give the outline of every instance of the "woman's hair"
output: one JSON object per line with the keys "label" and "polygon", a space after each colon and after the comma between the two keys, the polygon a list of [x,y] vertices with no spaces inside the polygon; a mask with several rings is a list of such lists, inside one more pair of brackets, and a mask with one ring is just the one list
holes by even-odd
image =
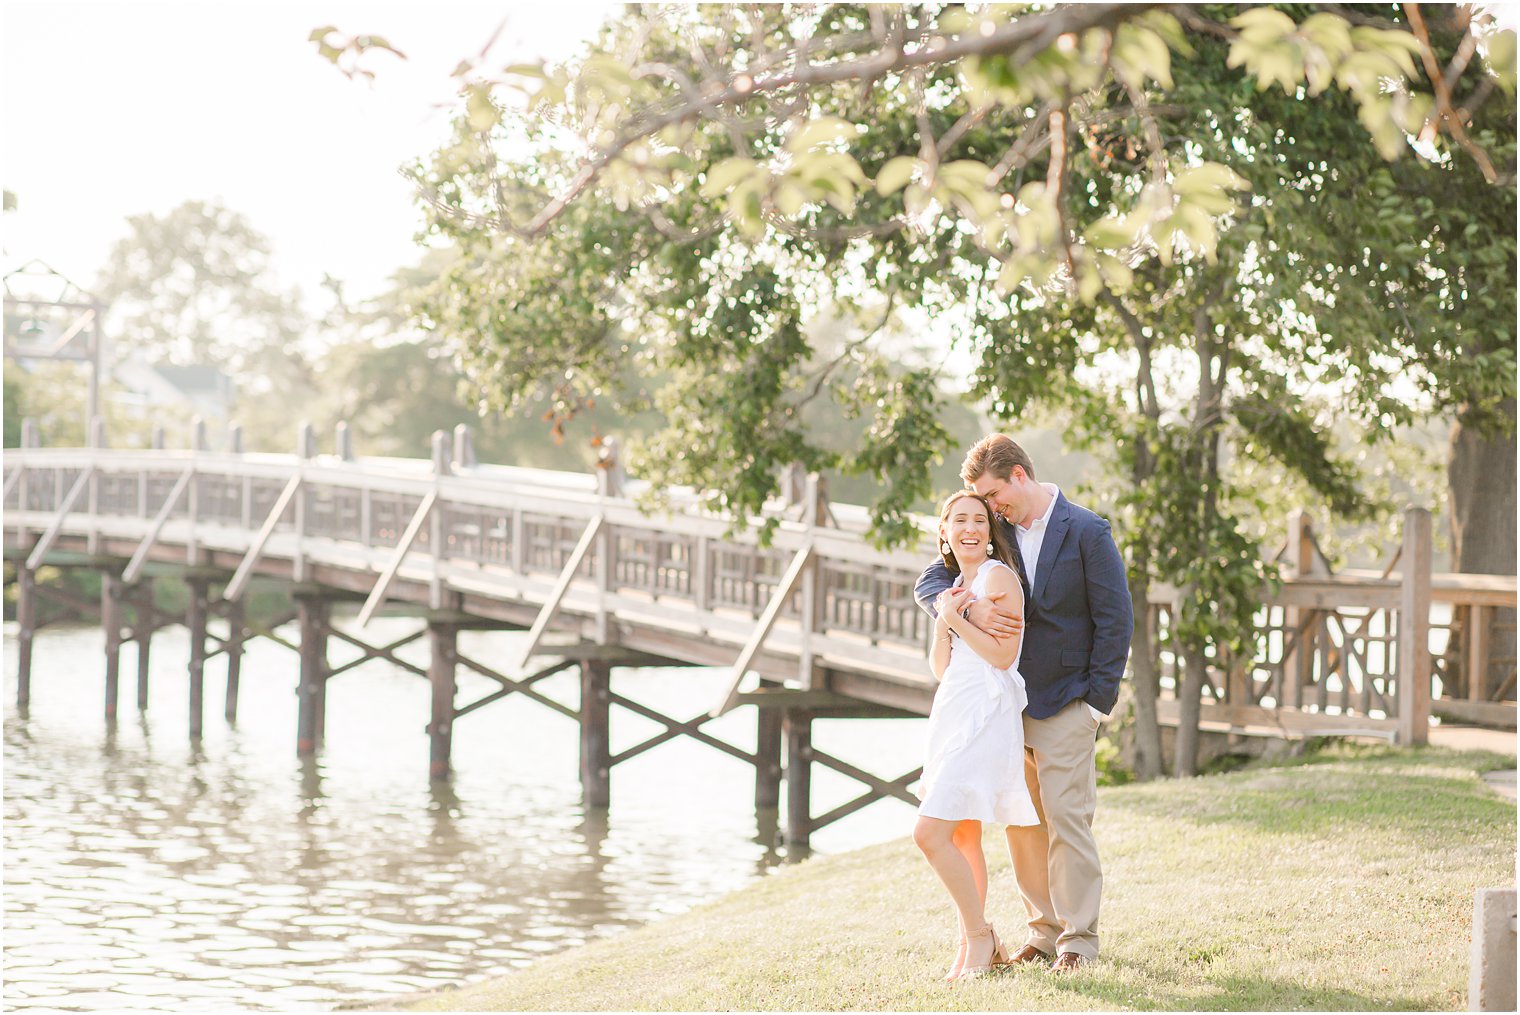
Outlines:
{"label": "woman's hair", "polygon": [[[943,504],[939,517],[940,525],[944,525],[954,504],[960,500],[969,498],[981,505],[989,522],[990,540],[993,546],[988,556],[1002,562],[1019,573],[1014,561],[1012,550],[992,508],[984,498],[972,490],[960,490],[950,495]],[[960,570],[959,565],[952,551],[947,553],[942,546],[938,546],[939,552],[946,566],[952,574],[959,574]],[[943,543],[944,539],[941,535],[938,540]]]}

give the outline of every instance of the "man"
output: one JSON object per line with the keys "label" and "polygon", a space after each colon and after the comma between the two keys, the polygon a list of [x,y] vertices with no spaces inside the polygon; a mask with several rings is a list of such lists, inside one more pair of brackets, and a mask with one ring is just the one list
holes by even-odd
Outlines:
{"label": "man", "polygon": [[[1047,962],[1057,971],[1071,971],[1097,957],[1101,868],[1091,828],[1096,802],[1095,738],[1099,723],[1113,709],[1128,655],[1133,619],[1125,568],[1106,519],[1069,502],[1054,484],[1038,482],[1028,454],[1008,436],[994,433],[979,441],[967,454],[960,473],[965,483],[988,501],[1012,537],[1026,598],[1020,670],[1029,698],[1024,717],[1026,779],[1042,824],[1006,827],[1009,854],[1029,918],[1027,944],[1012,956],[1015,963]],[[1018,632],[1017,620],[990,599],[974,602],[965,615],[971,623],[1001,637]],[[954,582],[943,562],[938,560],[920,576],[914,598],[932,616],[935,597]]]}

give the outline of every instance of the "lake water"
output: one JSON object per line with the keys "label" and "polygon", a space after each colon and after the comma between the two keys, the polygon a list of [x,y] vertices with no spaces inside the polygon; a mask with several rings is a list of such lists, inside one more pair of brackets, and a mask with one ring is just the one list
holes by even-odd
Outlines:
{"label": "lake water", "polygon": [[[686,738],[676,738],[613,769],[611,810],[587,813],[580,804],[575,723],[515,694],[460,719],[454,729],[452,783],[431,785],[427,777],[429,688],[425,680],[380,660],[335,677],[329,685],[325,747],[315,762],[295,758],[297,657],[266,638],[248,643],[237,727],[222,720],[223,662],[207,665],[205,735],[193,750],[187,738],[188,637],[176,627],[154,637],[150,708],[136,711],[135,649],[123,648],[120,716],[113,725],[103,720],[103,633],[97,628],[47,629],[35,638],[31,709],[15,710],[15,627],[6,625],[4,744],[5,1002],[15,1010],[194,1009],[296,1010],[442,988],[508,972],[541,956],[700,904],[763,876],[782,860],[755,824],[752,767]],[[888,779],[916,767],[922,754],[923,719],[815,722],[817,748]],[[728,676],[719,669],[614,670],[614,691],[683,719],[707,710]],[[814,835],[815,851],[836,852],[908,834],[914,811],[902,802],[884,800]],[[521,633],[464,633],[460,651],[495,666],[521,644]],[[859,784],[814,765],[814,814],[855,797]],[[703,729],[748,751],[754,747],[754,710],[744,707]],[[612,751],[638,743],[662,727],[614,706]],[[362,637],[377,645],[407,634],[417,622],[377,619]],[[579,680],[572,670],[535,686],[573,706]],[[470,702],[497,685],[461,671],[458,702]],[[425,666],[425,640],[403,647],[397,655]],[[353,650],[333,644],[335,665]]]}

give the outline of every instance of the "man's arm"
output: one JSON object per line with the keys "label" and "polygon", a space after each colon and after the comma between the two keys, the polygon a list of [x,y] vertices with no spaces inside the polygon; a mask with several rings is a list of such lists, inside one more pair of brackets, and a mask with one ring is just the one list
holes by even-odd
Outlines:
{"label": "man's arm", "polygon": [[915,586],[914,597],[919,606],[933,618],[937,619],[937,611],[935,607],[935,601],[939,594],[954,584],[955,579],[941,559],[936,558],[930,566],[922,573]]}
{"label": "man's arm", "polygon": [[[1006,604],[1006,593],[993,593],[972,602],[969,608],[971,623],[996,638],[1005,638],[1021,635],[1024,625],[1022,613],[1011,612]],[[936,559],[921,575],[915,586],[914,595],[916,602],[932,617],[938,619],[934,601],[940,593],[954,584],[955,578],[941,559]]]}
{"label": "man's arm", "polygon": [[1087,702],[1103,714],[1111,713],[1117,701],[1119,685],[1127,662],[1133,630],[1133,614],[1125,567],[1106,520],[1099,517],[1096,525],[1087,526],[1080,541],[1089,609],[1095,625],[1089,667],[1090,681]]}

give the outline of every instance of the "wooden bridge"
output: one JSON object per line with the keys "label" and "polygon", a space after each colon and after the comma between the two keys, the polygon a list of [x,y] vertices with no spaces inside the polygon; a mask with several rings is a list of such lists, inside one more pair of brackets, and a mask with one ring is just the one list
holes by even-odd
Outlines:
{"label": "wooden bridge", "polygon": [[[205,666],[216,656],[226,657],[225,717],[235,721],[242,647],[249,637],[270,637],[299,654],[297,752],[310,755],[322,742],[327,680],[370,659],[386,660],[431,681],[431,775],[446,779],[454,722],[510,694],[522,694],[579,722],[583,792],[589,806],[607,806],[613,766],[677,736],[687,736],[755,766],[757,810],[776,811],[786,778],[786,842],[804,848],[812,831],[887,796],[917,804],[909,789],[920,770],[884,779],[813,748],[813,719],[926,715],[934,692],[925,655],[931,625],[911,596],[928,552],[882,552],[864,541],[865,511],[824,501],[813,478],[768,512],[777,521],[770,546],[762,546],[757,524],[738,530],[680,490],[652,508],[637,485],[622,489],[608,469],[589,475],[474,464],[466,432],[435,435],[432,460],[355,458],[342,428],[336,455],[318,455],[308,427],[292,456],[208,451],[199,435],[188,450],[107,449],[98,423],[88,448],[41,449],[32,426],[4,458],[4,548],[17,589],[20,707],[29,701],[39,598],[70,599],[35,579],[42,566],[91,568],[103,576],[100,603],[65,603],[100,620],[106,631],[105,712],[117,713],[122,643],[136,643],[138,707],[146,707],[151,635],[166,624],[183,623],[190,630],[190,736],[203,729]],[[1319,574],[1302,552],[1279,591],[1264,590],[1257,659],[1215,661],[1204,707],[1205,727],[1298,735],[1327,732],[1423,741],[1432,711],[1514,726],[1514,659],[1488,650],[1496,618],[1516,605],[1515,579],[1430,575],[1429,516],[1415,512],[1399,577]],[[612,689],[614,666],[726,666],[732,674],[687,718],[667,716]],[[507,663],[467,658],[457,650],[457,631],[491,627],[529,632],[522,656]],[[810,813],[809,777],[818,763],[861,782],[862,794],[822,815]],[[607,734],[613,705],[652,719],[664,730],[640,744],[612,755]],[[752,752],[724,742],[701,727],[741,705],[755,707],[758,744]],[[243,601],[251,581],[277,585],[288,595],[289,613],[268,624],[249,621]],[[373,645],[363,636],[366,622],[380,609],[417,616],[424,624],[400,641]],[[173,574],[191,590],[185,616],[165,616],[152,602],[153,578]],[[579,669],[581,694],[576,710],[538,692],[534,684],[570,667]],[[494,680],[499,689],[473,702],[455,700],[460,666]],[[1162,588],[1144,614],[1155,645],[1167,626],[1175,592]],[[425,669],[397,657],[397,648],[426,636],[431,650]],[[359,659],[334,667],[326,649],[334,639],[361,649]],[[1163,650],[1158,659],[1166,686],[1176,662]],[[293,619],[300,635],[292,642],[276,630]],[[1175,702],[1162,700],[1162,721],[1175,722]],[[1430,652],[1432,624],[1449,651]]]}

